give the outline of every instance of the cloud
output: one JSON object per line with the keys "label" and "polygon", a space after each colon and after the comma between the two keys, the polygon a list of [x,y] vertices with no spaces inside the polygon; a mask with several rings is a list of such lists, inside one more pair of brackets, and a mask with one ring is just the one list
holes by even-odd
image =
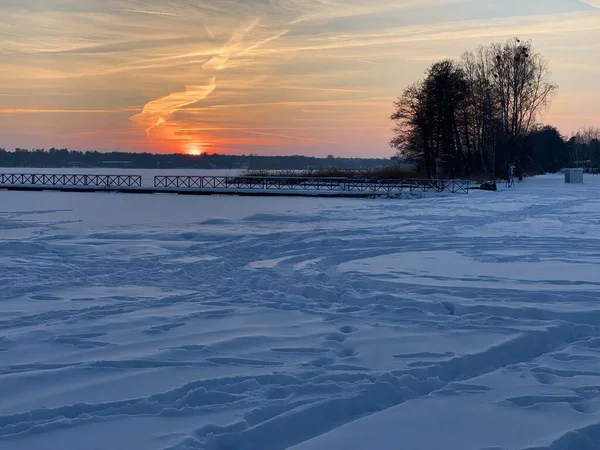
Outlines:
{"label": "cloud", "polygon": [[160,16],[171,17],[180,17],[180,15],[178,14],[166,12],[156,11],[143,10],[125,9],[124,12],[129,12],[139,14],[143,14]]}
{"label": "cloud", "polygon": [[465,0],[373,0],[369,1],[359,0],[280,0],[280,5],[282,8],[294,11],[300,11],[300,15],[290,22],[293,24],[298,24],[306,22],[322,22],[337,19],[377,14],[399,10],[423,8],[428,8],[444,4],[459,3]]}
{"label": "cloud", "polygon": [[579,0],[581,4],[582,3],[585,4],[594,8],[599,8],[600,10],[600,0]]}
{"label": "cloud", "polygon": [[203,86],[187,87],[185,92],[177,92],[149,102],[145,105],[140,113],[132,117],[132,120],[144,128],[148,137],[151,131],[159,127],[167,128],[167,133],[173,136],[178,136],[169,121],[171,116],[185,107],[199,102],[207,98],[217,87],[217,80],[216,73],[226,69],[231,58],[243,55],[255,49],[284,35],[286,30],[253,43],[244,45],[245,38],[260,24],[261,19],[257,18],[240,27],[234,29],[226,43],[222,46],[218,52],[202,65],[202,71],[211,76],[208,83]]}
{"label": "cloud", "polygon": [[[103,110],[99,109],[38,109],[16,108],[9,108],[7,109],[0,109],[0,114],[5,115],[12,115],[35,114],[112,114],[120,111],[108,109]],[[126,110],[120,110],[122,112]]]}
{"label": "cloud", "polygon": [[362,33],[337,35],[325,33],[309,41],[300,42],[296,45],[289,43],[278,48],[270,48],[256,51],[254,57],[263,56],[271,54],[306,52],[387,46],[421,42],[450,41],[460,41],[490,38],[503,38],[521,34],[530,36],[537,35],[565,33],[600,30],[600,14],[595,14],[571,13],[567,14],[521,16],[483,20],[466,20],[458,22],[450,22],[427,25],[408,26]]}
{"label": "cloud", "polygon": [[274,137],[294,140],[298,140],[308,142],[317,142],[329,144],[337,144],[337,142],[328,140],[323,140],[290,135],[273,133],[262,132],[254,130],[242,129],[236,129],[235,131],[262,136]]}
{"label": "cloud", "polygon": [[226,68],[226,65],[230,58],[237,53],[241,52],[240,46],[241,46],[247,34],[251,32],[260,22],[260,19],[255,19],[245,26],[235,29],[226,43],[220,50],[218,54],[209,59],[202,67],[204,71],[220,71]]}
{"label": "cloud", "polygon": [[172,93],[166,96],[149,102],[145,105],[140,113],[130,118],[145,130],[147,136],[150,136],[151,131],[155,128],[160,126],[166,124],[170,117],[172,115],[184,107],[198,102],[208,97],[216,87],[216,78],[211,78],[207,84],[203,86],[193,86],[187,87],[185,91]]}
{"label": "cloud", "polygon": [[309,91],[327,92],[348,93],[364,93],[368,92],[367,90],[355,89],[330,88],[324,88],[305,86],[299,86],[291,85],[289,86],[283,85],[275,87],[278,89],[292,90]]}
{"label": "cloud", "polygon": [[[169,119],[172,115],[186,106],[199,102],[207,98],[216,88],[216,76],[212,76],[205,85],[186,87],[186,90],[182,92],[176,92],[160,98],[147,102],[140,113],[130,118],[145,130],[147,136],[150,136],[151,131],[156,128],[167,124]],[[243,40],[245,35],[257,25],[258,21],[254,21],[244,28],[234,30],[231,36],[225,45],[221,48],[219,52],[202,65],[203,71],[212,72],[223,70],[235,49]]]}

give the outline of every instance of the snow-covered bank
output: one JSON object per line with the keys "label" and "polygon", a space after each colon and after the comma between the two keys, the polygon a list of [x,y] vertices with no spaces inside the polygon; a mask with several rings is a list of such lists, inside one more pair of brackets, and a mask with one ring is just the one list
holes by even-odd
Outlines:
{"label": "snow-covered bank", "polygon": [[338,199],[141,196],[134,195],[0,192],[0,448],[39,449],[180,449],[251,450],[347,448],[467,449],[504,448],[596,449],[600,440],[600,256],[600,178],[589,176],[583,186],[565,185],[559,176],[546,176],[497,193],[484,192],[407,201]]}

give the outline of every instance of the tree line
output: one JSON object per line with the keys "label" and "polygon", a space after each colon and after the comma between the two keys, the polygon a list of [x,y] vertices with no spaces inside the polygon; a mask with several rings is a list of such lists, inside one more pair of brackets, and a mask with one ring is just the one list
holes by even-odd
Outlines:
{"label": "tree line", "polygon": [[394,105],[394,111],[391,117],[395,125],[391,146],[396,149],[398,158],[416,161],[427,177],[467,177],[485,175],[492,178],[503,175],[509,164],[531,173],[555,171],[574,163],[600,167],[599,135],[596,129],[586,129],[567,140],[563,138],[555,127],[539,125],[539,119],[549,107],[558,86],[551,81],[548,65],[543,56],[534,50],[531,43],[515,39],[480,47],[473,51],[466,51],[459,60],[444,60],[436,62],[429,67],[423,79],[406,88]]}
{"label": "tree line", "polygon": [[374,159],[370,158],[340,158],[331,156],[323,158],[296,155],[282,156],[236,155],[214,154],[191,155],[183,154],[161,154],[143,153],[82,151],[52,148],[48,150],[42,149],[24,149],[20,148],[10,151],[0,148],[0,167],[25,167],[40,168],[83,167],[169,169],[251,169],[274,170],[314,170],[334,167],[346,169],[369,169],[390,166],[395,163],[389,158]]}

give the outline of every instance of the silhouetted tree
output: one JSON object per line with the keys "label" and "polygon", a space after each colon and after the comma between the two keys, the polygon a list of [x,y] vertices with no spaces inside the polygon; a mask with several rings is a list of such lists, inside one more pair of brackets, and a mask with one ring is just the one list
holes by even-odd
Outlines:
{"label": "silhouetted tree", "polygon": [[555,127],[549,126],[535,128],[525,137],[524,144],[524,156],[523,165],[534,172],[556,172],[570,165],[570,161],[569,146],[560,133]]}
{"label": "silhouetted tree", "polygon": [[523,162],[528,156],[525,151],[524,141],[529,132],[533,130],[541,113],[549,106],[557,86],[549,81],[549,70],[546,62],[540,54],[534,52],[530,43],[513,39],[503,43],[493,44],[464,54],[459,62],[446,60],[435,63],[427,71],[424,80],[408,87],[395,103],[395,111],[390,118],[395,122],[394,135],[390,143],[402,156],[418,159],[429,174],[435,175],[435,160],[441,160],[444,171],[452,177],[484,172],[494,177],[498,170],[518,158]]}
{"label": "silhouetted tree", "polygon": [[484,47],[480,47],[474,52],[467,52],[463,54],[461,61],[468,87],[467,107],[464,112],[463,125],[465,141],[470,157],[471,167],[479,167],[484,173],[491,173],[491,169],[495,163],[494,159],[495,155],[496,139],[500,126],[498,121],[495,117],[496,98],[494,93],[492,69],[487,55],[487,51]]}
{"label": "silhouetted tree", "polygon": [[504,139],[501,146],[502,154],[499,163],[503,160],[513,161],[515,157],[524,157],[522,146],[525,136],[535,126],[537,117],[550,105],[552,95],[558,87],[549,81],[549,70],[546,62],[540,54],[534,52],[530,42],[522,42],[516,38],[503,43],[491,45],[488,50],[488,60],[492,70],[493,86],[494,93],[497,99],[499,116],[503,127]]}
{"label": "silhouetted tree", "polygon": [[404,159],[414,160],[418,161],[422,169],[431,177],[434,173],[435,167],[433,143],[433,109],[429,105],[422,81],[412,85],[405,89],[402,95],[395,103],[395,110],[390,119],[395,121],[394,136],[390,143]]}
{"label": "silhouetted tree", "polygon": [[461,127],[467,94],[467,84],[463,70],[454,61],[446,60],[434,64],[429,68],[425,80],[409,87],[395,103],[396,109],[391,118],[396,122],[395,135],[391,142],[392,146],[409,158],[421,160],[424,169],[428,175],[433,177],[438,175],[436,161],[441,161],[443,170],[452,173],[469,173],[469,161],[465,155],[461,135]]}
{"label": "silhouetted tree", "polygon": [[591,167],[600,168],[600,128],[596,127],[585,127],[577,132],[574,137],[575,142],[573,146],[574,152],[573,158],[575,165],[583,167]]}

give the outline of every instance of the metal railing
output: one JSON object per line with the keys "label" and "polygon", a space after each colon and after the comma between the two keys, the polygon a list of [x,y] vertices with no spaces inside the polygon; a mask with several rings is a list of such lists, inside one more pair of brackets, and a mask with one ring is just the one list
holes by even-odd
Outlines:
{"label": "metal railing", "polygon": [[[170,190],[197,190],[218,192],[223,191],[306,191],[310,192],[321,191],[344,194],[395,194],[403,192],[433,192],[468,193],[470,188],[469,181],[459,180],[430,180],[415,179],[391,180],[340,178],[271,177],[242,176],[154,176],[154,188]],[[100,175],[78,174],[30,174],[0,173],[0,187],[64,187],[125,188],[142,187],[142,177],[138,175]]]}
{"label": "metal railing", "polygon": [[434,192],[467,193],[470,187],[469,181],[461,180],[420,180],[416,179],[394,180],[361,179],[343,178],[314,178],[292,177],[218,176],[154,176],[154,188],[181,189],[228,190],[260,190],[327,191],[345,193],[359,193],[390,194],[402,192]]}
{"label": "metal railing", "polygon": [[98,175],[76,174],[4,174],[0,173],[0,185],[9,186],[44,186],[85,187],[142,187],[142,177],[138,175]]}

